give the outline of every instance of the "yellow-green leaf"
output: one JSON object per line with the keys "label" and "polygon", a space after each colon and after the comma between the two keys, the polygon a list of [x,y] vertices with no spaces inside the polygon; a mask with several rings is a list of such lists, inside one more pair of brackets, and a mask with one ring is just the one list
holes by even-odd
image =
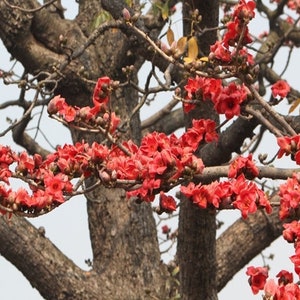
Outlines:
{"label": "yellow-green leaf", "polygon": [[289,110],[289,113],[291,113],[299,106],[300,102],[300,98],[299,98],[295,100],[292,104]]}
{"label": "yellow-green leaf", "polygon": [[168,0],[162,7],[161,11],[162,17],[164,21],[168,19],[169,15],[169,9]]}
{"label": "yellow-green leaf", "polygon": [[179,272],[179,267],[177,266],[173,269],[172,274],[172,276],[176,276]]}
{"label": "yellow-green leaf", "polygon": [[188,64],[193,62],[195,60],[190,58],[190,57],[185,57],[183,58],[184,62]]}
{"label": "yellow-green leaf", "polygon": [[187,37],[183,36],[185,37],[181,37],[177,42],[177,49],[178,53],[182,55],[185,51],[187,46]]}
{"label": "yellow-green leaf", "polygon": [[202,57],[198,60],[205,62],[208,62],[209,60],[209,58],[207,57]]}
{"label": "yellow-green leaf", "polygon": [[174,41],[174,33],[170,27],[169,26],[167,33],[167,40],[170,47]]}
{"label": "yellow-green leaf", "polygon": [[191,37],[188,41],[188,58],[192,60],[196,60],[199,52],[198,49],[197,39],[195,37]]}
{"label": "yellow-green leaf", "polygon": [[133,7],[133,0],[125,0],[125,2],[129,7]]}
{"label": "yellow-green leaf", "polygon": [[111,14],[105,11],[103,9],[96,17],[93,21],[92,24],[92,30],[94,30],[94,29],[99,27],[102,24],[112,19],[111,15],[109,15]]}

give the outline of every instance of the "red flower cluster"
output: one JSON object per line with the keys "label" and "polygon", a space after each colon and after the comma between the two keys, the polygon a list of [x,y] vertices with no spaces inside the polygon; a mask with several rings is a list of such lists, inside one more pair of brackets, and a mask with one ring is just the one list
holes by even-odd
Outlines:
{"label": "red flower cluster", "polygon": [[207,185],[200,184],[196,185],[191,181],[187,186],[181,186],[180,191],[194,203],[201,208],[205,208],[209,207],[216,208],[226,208],[233,207],[240,210],[243,218],[247,218],[249,213],[254,213],[259,208],[265,208],[268,214],[272,212],[272,208],[267,197],[263,191],[258,188],[254,182],[248,181],[245,178],[243,174],[240,174],[237,179],[233,179],[229,181],[219,182],[215,181]]}
{"label": "red flower cluster", "polygon": [[245,0],[240,0],[239,4],[236,6],[233,15],[234,19],[236,19],[236,18],[242,22],[242,21],[247,22],[256,16],[254,10],[256,6],[255,2],[254,1],[250,1],[246,2]]}
{"label": "red flower cluster", "polygon": [[250,1],[246,2],[245,0],[240,0],[239,4],[235,8],[233,14],[233,20],[227,23],[227,28],[228,30],[224,37],[223,41],[225,47],[232,46],[236,45],[237,43],[241,43],[241,45],[245,45],[252,42],[247,25],[251,19],[255,16],[254,10],[256,6],[255,1]]}
{"label": "red flower cluster", "polygon": [[[213,100],[217,99],[222,89],[222,83],[220,79],[208,78],[206,78],[197,76],[194,78],[189,78],[187,83],[184,87],[187,93],[186,98],[188,100],[196,99],[199,100],[210,100],[214,102],[216,102]],[[187,101],[183,103],[183,108],[186,113],[190,111],[195,108],[195,104],[194,104]]]}
{"label": "red flower cluster", "polygon": [[[254,64],[253,58],[244,46],[252,42],[252,40],[249,34],[248,25],[249,21],[255,16],[254,10],[256,5],[254,1],[248,1],[242,0],[236,6],[232,15],[232,21],[227,22],[227,31],[223,37],[222,41],[218,41],[210,47],[209,61],[218,66],[223,64],[222,68],[227,69],[230,73],[233,70],[248,70],[250,65]],[[226,118],[229,119],[240,114],[240,105],[246,100],[248,91],[244,85],[239,85],[232,81],[228,86],[223,86],[221,79],[207,78],[202,78],[197,76],[196,78],[189,78],[185,88],[187,94],[183,106],[186,113],[195,108],[195,101],[205,100],[210,99],[214,104],[215,110],[220,114],[225,114]]]}
{"label": "red flower cluster", "polygon": [[229,119],[240,114],[240,105],[246,100],[247,96],[247,88],[243,85],[238,85],[234,82],[232,82],[227,86],[223,87],[220,79],[209,78],[205,78],[197,76],[194,78],[189,78],[187,84],[183,87],[187,91],[186,100],[183,105],[184,110],[186,113],[195,108],[195,103],[188,100],[199,100],[197,101],[206,100],[210,100],[214,103],[214,107],[218,114],[225,114],[226,118]]}
{"label": "red flower cluster", "polygon": [[[161,190],[168,190],[172,186],[178,182],[180,178],[192,177],[196,174],[201,174],[204,167],[202,160],[196,157],[193,153],[197,148],[202,140],[211,140],[217,137],[216,133],[212,130],[216,127],[212,120],[198,120],[193,122],[193,126],[179,139],[173,134],[169,137],[162,133],[153,132],[142,139],[140,147],[135,146],[135,149],[130,157],[124,155],[119,149],[115,149],[116,153],[114,157],[107,163],[107,167],[112,170],[116,170],[117,178],[124,179],[131,178],[142,182],[139,188],[126,192],[129,197],[135,196],[147,201],[152,201],[157,193]],[[165,197],[161,195],[161,206],[163,209],[162,201]],[[174,210],[174,202],[172,208],[166,210]]]}
{"label": "red flower cluster", "polygon": [[[287,4],[288,8],[290,8],[292,10],[296,10],[298,14],[300,11],[300,1],[298,0],[288,0]],[[273,2],[280,3],[280,0],[272,0],[269,2]]]}
{"label": "red flower cluster", "polygon": [[296,135],[296,136],[289,137],[289,136],[277,138],[277,144],[279,145],[280,149],[278,153],[278,158],[280,158],[284,155],[291,155],[298,165],[300,165],[300,135]]}
{"label": "red flower cluster", "polygon": [[[160,212],[170,213],[176,209],[176,203],[172,196],[163,193],[186,178],[191,178],[195,175],[201,173],[204,167],[202,160],[193,154],[202,141],[209,142],[217,139],[217,134],[215,130],[215,123],[211,120],[194,120],[192,126],[179,139],[173,134],[169,137],[162,133],[154,132],[143,137],[140,148],[131,141],[124,142],[119,145],[114,145],[110,148],[104,145],[96,143],[90,145],[84,142],[58,147],[57,151],[50,155],[43,161],[39,155],[29,156],[24,152],[16,155],[9,147],[0,147],[0,180],[5,184],[0,185],[0,208],[2,213],[9,212],[20,212],[36,214],[52,209],[65,201],[65,197],[74,195],[72,180],[78,178],[98,177],[101,183],[109,187],[117,185],[126,189],[128,197],[137,197],[144,201],[153,201],[156,194],[160,194]],[[65,122],[71,122],[77,126],[86,126],[93,129],[99,126],[114,131],[116,126],[113,113],[106,117],[107,113],[106,109],[110,80],[106,77],[99,79],[94,94],[94,107],[74,108],[70,107],[63,98],[56,96],[49,103],[48,110],[50,114],[56,114]],[[20,188],[17,192],[12,192],[8,187],[10,177],[17,177],[28,183],[29,189]],[[12,163],[17,163],[14,173],[11,169]]]}
{"label": "red flower cluster", "polygon": [[[0,184],[0,213],[13,212],[33,213],[50,210],[65,201],[63,196],[71,194],[73,187],[68,176],[63,173],[55,173],[52,169],[53,165],[47,161],[43,162],[41,157],[37,154],[32,157],[30,157],[24,152],[17,154],[7,147],[0,147],[1,167],[1,173],[0,180],[6,184]],[[12,191],[9,187],[9,177],[21,178],[28,182],[31,193],[23,188],[20,188],[16,191]],[[16,163],[15,172],[11,171],[10,166],[14,163]]]}
{"label": "red flower cluster", "polygon": [[245,101],[247,97],[247,91],[244,85],[237,85],[234,81],[227,86],[222,89],[222,93],[220,94],[218,98],[213,101],[215,105],[214,106],[218,114],[225,114],[226,118],[230,120],[233,116],[237,116],[240,115],[240,107],[241,103]]}
{"label": "red flower cluster", "polygon": [[282,284],[276,284],[274,280],[273,279],[269,279],[266,284],[264,288],[265,294],[265,299],[282,300],[296,300],[300,299],[300,289],[298,284],[294,283],[289,283],[284,285]]}
{"label": "red flower cluster", "polygon": [[66,122],[80,127],[89,128],[103,128],[103,131],[107,131],[114,133],[121,120],[116,116],[115,112],[109,112],[107,105],[109,98],[111,90],[112,81],[107,77],[103,77],[98,79],[93,95],[93,107],[88,106],[80,108],[71,106],[66,103],[65,99],[60,96],[56,96],[49,102],[48,107],[48,111],[49,115],[53,115],[58,114],[58,116]]}
{"label": "red flower cluster", "polygon": [[[227,28],[227,31],[224,36],[222,41],[218,41],[210,47],[211,52],[209,55],[210,60],[217,60],[224,63],[229,63],[233,61],[237,62],[238,60],[240,66],[243,65],[253,65],[253,59],[252,55],[248,53],[247,49],[244,46],[252,42],[249,32],[248,25],[249,21],[255,16],[254,10],[256,5],[254,1],[249,1],[241,0],[238,5],[236,5],[230,21],[226,24]],[[238,46],[238,49],[229,49],[233,46],[234,47]]]}
{"label": "red flower cluster", "polygon": [[299,209],[300,199],[300,177],[299,173],[295,173],[292,178],[288,178],[285,183],[280,185],[279,190],[279,196],[281,197],[280,204],[280,210],[279,215],[281,220],[296,215]]}
{"label": "red flower cluster", "polygon": [[[284,270],[277,275],[278,279],[278,285],[272,279],[267,281],[264,289],[266,295],[272,299],[278,299],[282,300],[289,299],[300,299],[300,289],[298,284],[293,283],[293,274]],[[295,272],[300,275],[300,220],[296,220],[284,224],[283,236],[286,241],[294,244],[295,250],[295,254],[290,257],[290,259],[293,263]],[[290,215],[291,211],[299,207],[299,197],[296,193],[299,188],[299,184],[297,181],[297,186],[294,186],[296,190],[294,194],[292,190],[293,188],[293,179],[296,179],[296,174],[292,179],[288,179],[289,183],[285,185],[290,187],[280,187],[281,190],[289,189],[289,195],[286,194],[282,195],[280,216],[282,218]],[[289,210],[287,205],[291,205]]]}
{"label": "red flower cluster", "polygon": [[280,271],[276,276],[278,280],[277,284],[274,279],[268,279],[268,269],[265,267],[255,267],[251,266],[247,268],[246,274],[249,276],[249,283],[251,287],[253,294],[257,294],[260,291],[264,291],[264,295],[263,299],[270,300],[293,300],[300,299],[300,290],[299,285],[293,282],[293,274],[285,270]]}

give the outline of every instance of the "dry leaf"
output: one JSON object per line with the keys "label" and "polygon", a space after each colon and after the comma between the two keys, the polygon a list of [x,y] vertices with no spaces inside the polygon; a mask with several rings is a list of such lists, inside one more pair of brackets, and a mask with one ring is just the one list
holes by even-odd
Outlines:
{"label": "dry leaf", "polygon": [[174,33],[170,27],[169,26],[167,33],[167,40],[170,47],[171,47],[171,46],[174,41]]}
{"label": "dry leaf", "polygon": [[184,60],[187,64],[188,63],[192,62],[196,60],[199,52],[198,48],[197,39],[195,37],[191,37],[188,41],[188,56],[184,58]]}
{"label": "dry leaf", "polygon": [[295,100],[292,104],[289,110],[289,114],[293,112],[298,106],[300,103],[300,98],[299,98]]}
{"label": "dry leaf", "polygon": [[177,46],[176,50],[177,50],[179,55],[181,55],[185,52],[187,45],[187,37],[183,36],[185,37],[181,37],[177,42]]}

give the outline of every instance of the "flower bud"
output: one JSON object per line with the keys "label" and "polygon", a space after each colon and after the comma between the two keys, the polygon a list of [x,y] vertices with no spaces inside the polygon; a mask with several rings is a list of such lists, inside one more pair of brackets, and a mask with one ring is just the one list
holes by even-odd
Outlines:
{"label": "flower bud", "polygon": [[131,16],[129,11],[127,11],[129,10],[125,8],[122,10],[122,14],[125,21],[127,22],[131,20]]}
{"label": "flower bud", "polygon": [[102,182],[105,183],[109,183],[111,181],[111,177],[107,172],[103,170],[104,171],[99,171],[99,176]]}

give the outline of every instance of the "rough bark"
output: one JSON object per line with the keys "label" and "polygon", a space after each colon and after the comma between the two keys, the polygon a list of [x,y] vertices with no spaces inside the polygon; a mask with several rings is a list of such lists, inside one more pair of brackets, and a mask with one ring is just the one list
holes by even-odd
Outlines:
{"label": "rough bark", "polygon": [[97,299],[97,296],[103,292],[102,287],[97,282],[98,279],[95,272],[86,272],[81,270],[58,249],[53,244],[49,239],[45,237],[43,230],[38,230],[23,218],[13,217],[9,220],[4,217],[0,219],[0,254],[2,255],[18,268],[30,282],[32,286],[36,288],[45,299]]}
{"label": "rough bark", "polygon": [[[183,300],[187,299],[192,300],[198,298],[212,300],[217,299],[216,278],[216,225],[215,212],[196,208],[191,202],[182,197],[181,202],[179,218],[178,241],[177,255],[180,271],[180,292]],[[218,23],[218,1],[185,1],[183,5],[183,18],[184,22],[183,26],[184,35],[189,36],[195,28],[191,28],[191,11],[198,10],[203,19],[204,23],[199,26],[215,27]],[[214,119],[218,122],[218,119],[211,105],[206,103],[193,110],[186,116],[185,121],[186,127],[190,126],[193,119],[209,118]],[[198,38],[200,48],[204,53],[208,54],[210,42],[212,44],[216,38],[216,33],[212,33],[207,39]]]}
{"label": "rough bark", "polygon": [[[91,30],[91,17],[87,12],[98,12],[102,9],[98,2],[82,1],[78,18],[79,22],[60,19],[58,15],[48,14],[46,10],[40,10],[32,14],[26,14],[22,11],[11,8],[1,3],[1,17],[11,22],[4,22],[0,34],[7,48],[15,58],[21,61],[27,71],[33,74],[41,72],[53,72],[54,67],[59,68],[60,72],[54,79],[59,79],[55,92],[61,94],[71,103],[78,106],[88,105],[91,100],[91,89],[93,85],[89,80],[95,80],[100,76],[106,75],[116,80],[124,81],[122,67],[135,62],[128,60],[128,51],[131,46],[130,42],[121,31],[109,30],[96,40],[95,45],[89,46],[79,57],[70,61],[70,57],[80,46],[86,44]],[[86,290],[88,299],[98,299],[94,295],[100,290],[105,299],[143,299],[149,297],[165,297],[165,268],[161,265],[154,221],[150,205],[138,205],[126,202],[123,190],[114,190],[100,189],[87,196],[88,202],[89,224],[92,243],[93,256],[93,272],[98,279],[92,283],[96,290],[92,292]],[[70,297],[74,299],[85,299],[75,291],[81,285],[67,276],[63,283],[70,291],[64,296],[64,292],[59,289],[58,283],[49,280],[44,271],[39,273],[39,280],[33,283],[46,299],[61,299]],[[117,110],[122,119],[127,119],[138,100],[137,93],[130,88],[117,91],[112,98],[112,110]],[[129,121],[124,136],[138,141],[140,136],[139,120],[137,116]],[[73,130],[72,134],[74,142],[79,141],[83,138],[91,143],[95,140],[101,141],[101,137],[93,135],[87,135]],[[10,1],[15,5],[28,9],[39,7],[36,1],[28,1],[25,8],[23,3]],[[18,267],[26,276],[31,276],[30,271],[25,264],[20,263]],[[59,268],[52,268],[47,271],[51,276],[60,278]],[[7,254],[8,250],[4,248],[5,256],[14,263],[14,259]],[[47,293],[48,289],[57,290],[57,294],[52,297],[51,293]],[[62,48],[59,42],[62,38],[66,44]],[[63,263],[63,256],[56,258],[59,263]],[[32,247],[28,246],[28,251],[35,255]],[[4,232],[3,238],[9,233]],[[124,276],[125,269],[129,272]]]}

